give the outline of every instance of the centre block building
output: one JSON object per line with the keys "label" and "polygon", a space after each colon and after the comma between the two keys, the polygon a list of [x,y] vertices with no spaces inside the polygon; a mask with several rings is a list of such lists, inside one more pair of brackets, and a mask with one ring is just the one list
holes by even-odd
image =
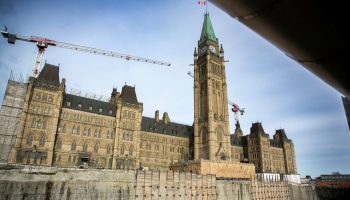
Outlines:
{"label": "centre block building", "polygon": [[[249,135],[244,135],[237,121],[234,134],[230,134],[229,125],[229,113],[227,95],[227,86],[224,57],[224,50],[214,32],[208,13],[205,13],[201,35],[194,53],[194,120],[191,126],[172,122],[167,112],[160,115],[159,111],[155,111],[154,117],[143,116],[143,105],[137,96],[135,87],[124,85],[120,92],[113,88],[109,101],[103,101],[72,94],[66,91],[66,79],[59,79],[59,67],[46,63],[38,77],[30,77],[27,83],[20,83],[9,80],[2,107],[1,113],[6,113],[11,99],[19,99],[18,109],[18,118],[1,115],[0,130],[0,136],[3,148],[1,158],[10,163],[66,167],[87,166],[91,168],[118,169],[136,169],[140,168],[159,169],[168,169],[170,164],[194,160],[206,160],[213,161],[228,160],[239,163],[254,163],[256,172],[264,173],[297,174],[293,141],[288,139],[283,129],[277,130],[272,139],[265,132],[260,122],[252,123]],[[16,127],[10,132],[6,126],[10,121]],[[8,140],[10,134],[15,135],[14,140]],[[21,88],[21,93],[15,92],[17,87]]]}

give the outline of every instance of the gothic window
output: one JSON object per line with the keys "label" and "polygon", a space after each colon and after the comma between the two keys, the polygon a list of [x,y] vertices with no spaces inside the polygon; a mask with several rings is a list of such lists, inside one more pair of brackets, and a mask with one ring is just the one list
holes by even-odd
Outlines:
{"label": "gothic window", "polygon": [[47,115],[49,114],[49,108],[47,106],[44,110],[44,114]]}
{"label": "gothic window", "polygon": [[88,129],[85,127],[83,131],[83,136],[87,136],[88,132]]}
{"label": "gothic window", "polygon": [[33,138],[32,134],[28,134],[26,141],[27,146],[28,145],[32,145]]}
{"label": "gothic window", "polygon": [[80,135],[80,126],[77,126],[76,129],[76,134],[79,135]]}
{"label": "gothic window", "polygon": [[39,145],[40,147],[44,147],[45,145],[45,135],[43,134],[41,134],[39,140]]}
{"label": "gothic window", "polygon": [[111,145],[108,145],[107,148],[106,153],[109,154],[111,153]]}
{"label": "gothic window", "polygon": [[42,125],[42,129],[44,129],[45,130],[47,126],[47,119],[45,119],[44,121],[43,119]]}
{"label": "gothic window", "polygon": [[101,138],[101,128],[98,133],[98,138]]}
{"label": "gothic window", "polygon": [[134,134],[130,133],[130,141],[133,141],[133,135]]}
{"label": "gothic window", "polygon": [[121,145],[120,154],[123,155],[124,155],[125,149],[125,145],[123,144]]}
{"label": "gothic window", "polygon": [[35,106],[34,105],[32,109],[35,114],[37,111],[37,107]]}
{"label": "gothic window", "polygon": [[50,94],[48,97],[48,102],[52,103],[53,101],[53,95]]}
{"label": "gothic window", "polygon": [[91,134],[91,128],[88,129],[88,134],[86,135],[90,136]]}
{"label": "gothic window", "polygon": [[218,142],[222,142],[222,139],[223,131],[221,127],[218,127],[216,131],[217,135],[217,140]]}
{"label": "gothic window", "polygon": [[98,153],[99,147],[98,143],[95,143],[94,148],[94,153]]}
{"label": "gothic window", "polygon": [[66,124],[64,124],[62,128],[62,133],[66,133]]}
{"label": "gothic window", "polygon": [[41,98],[41,93],[39,92],[37,92],[35,96],[35,100],[40,100]]}
{"label": "gothic window", "polygon": [[76,131],[76,127],[77,126],[73,125],[72,132],[72,134],[76,134],[77,132]]}
{"label": "gothic window", "polygon": [[88,148],[88,145],[86,141],[85,141],[83,145],[83,152],[87,152]]}
{"label": "gothic window", "polygon": [[110,137],[110,132],[108,130],[107,132],[106,136],[107,134],[107,139],[111,138]]}
{"label": "gothic window", "polygon": [[34,128],[36,128],[37,124],[37,122],[35,118],[33,118],[31,127]]}
{"label": "gothic window", "polygon": [[76,141],[74,140],[71,145],[71,149],[72,151],[76,151]]}
{"label": "gothic window", "polygon": [[122,139],[125,140],[126,140],[126,133],[124,131]]}
{"label": "gothic window", "polygon": [[61,138],[58,138],[56,142],[56,148],[57,150],[61,150],[62,146],[62,142]]}
{"label": "gothic window", "polygon": [[134,149],[132,144],[129,148],[129,156],[133,156],[133,151]]}
{"label": "gothic window", "polygon": [[207,139],[207,132],[205,128],[203,128],[201,132],[202,138],[202,143],[206,143]]}
{"label": "gothic window", "polygon": [[98,132],[96,128],[94,132],[94,137],[97,137]]}
{"label": "gothic window", "polygon": [[41,128],[42,127],[42,123],[40,118],[39,121],[38,119],[36,126],[37,124],[36,128]]}
{"label": "gothic window", "polygon": [[45,93],[43,93],[42,97],[42,101],[47,101],[47,94]]}

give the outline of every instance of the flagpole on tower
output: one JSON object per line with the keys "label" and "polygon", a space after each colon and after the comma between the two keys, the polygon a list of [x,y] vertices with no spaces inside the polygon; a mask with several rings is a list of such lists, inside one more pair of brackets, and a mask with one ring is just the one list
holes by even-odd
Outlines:
{"label": "flagpole on tower", "polygon": [[207,4],[206,0],[204,1],[206,8],[206,13],[208,13],[207,10]]}

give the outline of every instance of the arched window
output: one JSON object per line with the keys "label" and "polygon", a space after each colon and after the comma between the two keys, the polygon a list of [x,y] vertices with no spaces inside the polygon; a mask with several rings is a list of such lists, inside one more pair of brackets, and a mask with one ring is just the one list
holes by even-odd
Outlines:
{"label": "arched window", "polygon": [[66,124],[64,124],[62,128],[62,133],[66,133]]}
{"label": "arched window", "polygon": [[94,137],[97,137],[98,132],[96,128],[94,132]]}
{"label": "arched window", "polygon": [[44,129],[45,130],[47,126],[47,119],[45,119],[44,121],[43,119],[42,129]]}
{"label": "arched window", "polygon": [[134,149],[132,144],[129,148],[129,156],[133,156],[133,151]]}
{"label": "arched window", "polygon": [[207,132],[205,128],[203,128],[201,132],[202,138],[202,143],[206,143],[207,139]]}
{"label": "arched window", "polygon": [[62,146],[62,142],[61,138],[58,138],[56,142],[56,148],[57,150],[61,150]]}
{"label": "arched window", "polygon": [[37,124],[36,128],[42,128],[42,122],[40,118],[37,122]]}
{"label": "arched window", "polygon": [[216,134],[217,132],[217,142],[220,142],[218,143],[222,142],[223,130],[221,127],[217,127]]}
{"label": "arched window", "polygon": [[98,143],[95,143],[94,148],[94,153],[98,153],[99,147]]}
{"label": "arched window", "polygon": [[87,142],[84,142],[83,147],[83,152],[87,152],[88,148],[88,146]]}
{"label": "arched window", "polygon": [[79,135],[80,135],[80,126],[77,126],[76,130],[76,134]]}
{"label": "arched window", "polygon": [[45,145],[45,135],[43,134],[41,134],[39,140],[39,145],[40,147],[44,147]]}
{"label": "arched window", "polygon": [[83,135],[86,136],[88,135],[88,131],[86,127],[85,127],[83,131]]}
{"label": "arched window", "polygon": [[107,148],[106,153],[109,154],[111,153],[111,145],[108,145]]}
{"label": "arched window", "polygon": [[28,145],[32,145],[33,138],[32,134],[28,134],[26,141],[27,146]]}
{"label": "arched window", "polygon": [[107,137],[108,140],[110,137],[110,132],[108,130],[106,135]]}
{"label": "arched window", "polygon": [[36,128],[37,124],[36,118],[33,118],[31,127],[34,128]]}
{"label": "arched window", "polygon": [[124,155],[125,149],[125,145],[123,144],[121,145],[120,154],[123,155]]}
{"label": "arched window", "polygon": [[74,140],[71,145],[71,149],[72,151],[76,151],[76,141]]}

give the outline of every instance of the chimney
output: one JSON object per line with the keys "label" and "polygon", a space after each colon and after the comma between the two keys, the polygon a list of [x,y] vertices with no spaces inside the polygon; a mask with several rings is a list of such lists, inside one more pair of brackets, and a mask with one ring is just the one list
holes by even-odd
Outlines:
{"label": "chimney", "polygon": [[155,118],[156,122],[159,122],[159,110],[156,110],[155,113]]}
{"label": "chimney", "polygon": [[167,112],[164,112],[163,115],[163,121],[166,125],[169,121],[170,123],[170,119]]}

